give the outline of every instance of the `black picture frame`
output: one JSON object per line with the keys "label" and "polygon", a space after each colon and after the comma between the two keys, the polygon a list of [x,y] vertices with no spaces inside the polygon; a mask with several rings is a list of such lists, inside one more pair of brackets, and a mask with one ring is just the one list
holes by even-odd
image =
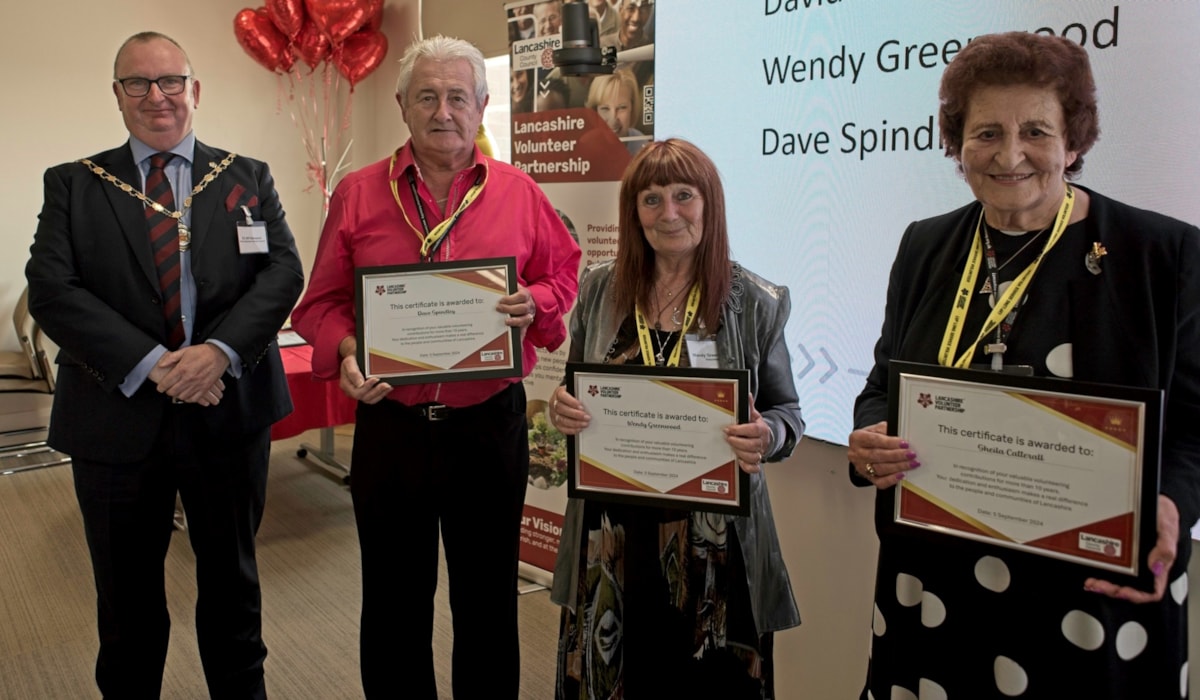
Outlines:
{"label": "black picture frame", "polygon": [[[583,380],[589,382],[581,398],[593,416],[593,423],[581,433],[567,438],[568,470],[568,497],[628,504],[746,516],[749,512],[750,475],[740,468],[730,447],[728,464],[720,465],[721,477],[697,476],[666,492],[646,487],[630,474],[621,470],[625,462],[609,464],[601,469],[584,457],[580,442],[597,436],[597,416],[609,406],[625,406],[608,410],[629,414],[630,422],[640,424],[629,429],[639,435],[654,435],[658,426],[664,442],[652,448],[656,455],[672,439],[671,449],[684,449],[687,439],[685,432],[674,434],[672,422],[685,416],[666,414],[666,418],[646,417],[661,413],[648,406],[627,406],[628,398],[620,396],[620,387],[643,382],[660,384],[653,391],[675,392],[678,386],[711,385],[702,390],[715,393],[720,389],[730,394],[716,400],[733,402],[728,410],[737,424],[749,422],[749,369],[713,369],[596,364],[568,362],[566,366],[566,387],[575,396]],[[724,426],[713,424],[710,429],[719,433]],[[630,441],[635,443],[644,439],[631,436]],[[718,493],[725,484],[729,493]],[[600,476],[600,471],[609,471],[608,477]]]}
{"label": "black picture frame", "polygon": [[379,301],[386,297],[402,295],[405,290],[405,280],[413,277],[451,273],[490,272],[503,271],[508,295],[517,292],[516,260],[512,257],[355,268],[355,292],[357,359],[364,376],[375,376],[392,385],[450,382],[523,376],[523,360],[520,328],[508,327],[500,348],[485,351],[491,353],[502,353],[500,361],[492,362],[480,366],[455,369],[406,369],[402,371],[379,371],[367,353],[369,346],[366,300]]}
{"label": "black picture frame", "polygon": [[[967,387],[971,390],[1036,397],[1063,397],[1064,406],[1079,406],[1081,411],[1090,402],[1120,404],[1136,412],[1140,419],[1137,446],[1136,472],[1131,481],[1136,484],[1135,511],[1131,520],[1134,530],[1130,539],[1134,550],[1121,555],[1129,562],[1118,566],[1091,552],[1072,554],[1067,547],[1044,538],[1040,547],[1005,541],[943,523],[915,522],[904,514],[905,482],[880,494],[889,498],[893,517],[888,527],[927,533],[932,543],[943,536],[965,537],[994,547],[1008,548],[1065,561],[1081,567],[1081,573],[1144,590],[1154,590],[1154,577],[1145,560],[1157,541],[1157,501],[1159,489],[1163,411],[1163,394],[1162,390],[1050,378],[984,370],[951,368],[937,365],[892,360],[889,364],[888,431],[891,435],[905,435],[900,402],[906,398],[904,383],[913,377],[919,380],[933,379],[947,387]],[[919,393],[916,402],[931,410],[965,410],[950,398]],[[949,465],[932,463],[938,459],[917,445],[912,445],[922,463],[921,469],[943,470]],[[1083,548],[1082,532],[1075,549]],[[1011,502],[1015,498],[1012,494],[1003,497]]]}

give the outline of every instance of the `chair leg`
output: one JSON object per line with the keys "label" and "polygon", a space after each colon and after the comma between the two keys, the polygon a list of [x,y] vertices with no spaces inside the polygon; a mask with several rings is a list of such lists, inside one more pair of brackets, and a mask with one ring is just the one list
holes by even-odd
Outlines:
{"label": "chair leg", "polygon": [[[71,463],[70,457],[53,449],[42,439],[36,439],[45,435],[46,427],[37,427],[4,431],[0,431],[0,475],[7,475],[25,471]],[[14,438],[21,441],[15,442],[2,442]]]}
{"label": "chair leg", "polygon": [[186,514],[183,508],[182,501],[178,494],[173,519],[174,529],[181,531],[186,531],[187,527]]}
{"label": "chair leg", "polygon": [[[25,453],[7,454],[0,455],[0,476],[12,475],[21,472],[68,464],[72,461],[70,457],[56,451],[51,448],[43,449]],[[41,454],[47,457],[30,462],[24,462],[20,460],[37,454]]]}
{"label": "chair leg", "polygon": [[4,431],[0,431],[0,439],[6,438],[11,436],[15,437],[16,436],[38,433],[43,433],[47,430],[47,426],[37,426],[39,427],[34,427],[10,430]]}

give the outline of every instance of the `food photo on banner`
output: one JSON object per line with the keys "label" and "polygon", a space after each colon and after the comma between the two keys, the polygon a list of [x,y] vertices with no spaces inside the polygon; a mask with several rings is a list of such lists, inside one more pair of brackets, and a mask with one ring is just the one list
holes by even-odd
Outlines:
{"label": "food photo on banner", "polygon": [[[616,254],[619,181],[633,154],[654,138],[654,3],[648,0],[588,0],[574,5],[556,0],[521,0],[504,5],[510,48],[510,91],[512,119],[512,163],[538,182],[583,250],[581,266],[610,259]],[[547,421],[548,397],[565,376],[566,347],[554,353],[542,353],[534,370],[526,379],[530,433],[530,474],[521,534],[522,577],[547,585],[554,565],[566,504],[567,452],[565,438]],[[579,68],[556,67],[553,52],[564,47],[563,33],[584,25],[594,48],[611,48],[612,66]]]}

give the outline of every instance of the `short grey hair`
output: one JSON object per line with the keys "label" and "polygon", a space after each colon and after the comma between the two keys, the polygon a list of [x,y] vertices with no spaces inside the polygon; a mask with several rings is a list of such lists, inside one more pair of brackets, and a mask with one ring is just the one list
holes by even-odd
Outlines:
{"label": "short grey hair", "polygon": [[428,59],[438,61],[445,61],[461,59],[467,60],[471,67],[474,76],[476,104],[482,105],[488,96],[485,59],[480,50],[470,43],[460,39],[440,35],[421,40],[409,46],[400,60],[400,71],[395,93],[401,98],[402,103],[407,104],[407,92],[416,63],[420,59]]}
{"label": "short grey hair", "polygon": [[184,56],[188,72],[190,77],[194,77],[194,70],[186,51],[183,48],[176,40],[165,34],[154,31],[143,31],[131,36],[122,43],[114,59],[113,76],[115,80],[119,79],[117,72],[117,68],[120,57],[126,48],[133,43],[147,43],[157,40],[162,40],[168,42],[176,47]]}

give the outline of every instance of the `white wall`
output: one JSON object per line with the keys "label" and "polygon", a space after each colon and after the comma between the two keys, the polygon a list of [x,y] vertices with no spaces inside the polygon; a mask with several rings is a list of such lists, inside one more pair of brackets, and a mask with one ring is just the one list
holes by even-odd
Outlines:
{"label": "white wall", "polygon": [[801,627],[775,635],[776,690],[779,700],[823,699],[834,700],[857,698],[864,681],[870,641],[875,562],[878,546],[873,527],[874,489],[857,489],[848,482],[845,447],[804,439],[787,463],[767,465],[765,469],[784,556],[802,618]]}

